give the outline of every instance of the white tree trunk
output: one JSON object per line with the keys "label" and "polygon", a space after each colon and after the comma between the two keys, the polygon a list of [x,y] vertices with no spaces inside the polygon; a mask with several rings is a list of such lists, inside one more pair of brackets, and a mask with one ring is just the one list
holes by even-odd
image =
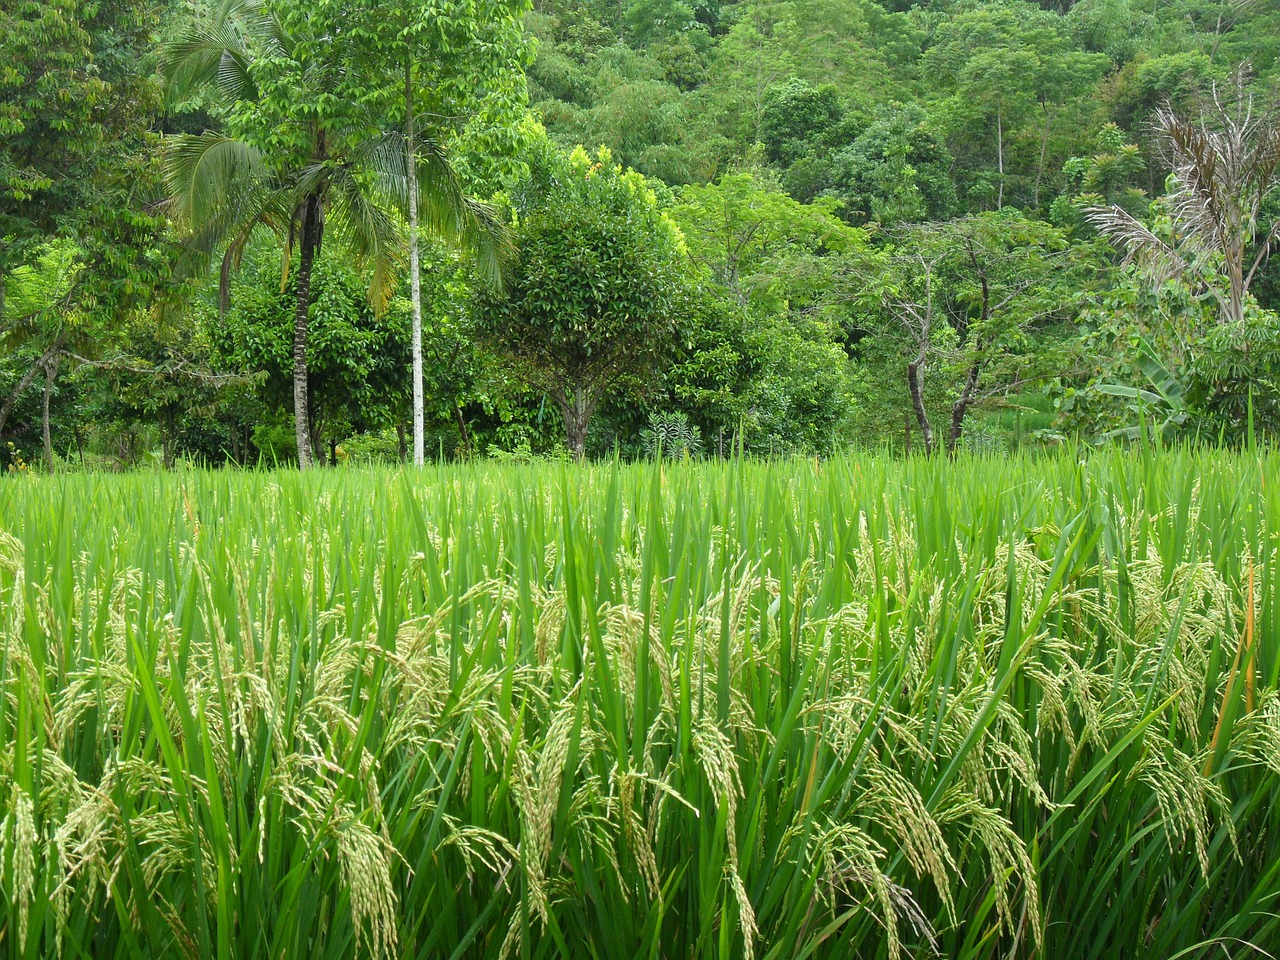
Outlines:
{"label": "white tree trunk", "polygon": [[998,169],[998,192],[997,209],[1003,209],[1004,185],[1004,162],[1003,139],[1002,103],[997,105],[997,137]]}
{"label": "white tree trunk", "polygon": [[425,457],[423,361],[422,356],[422,309],[421,300],[417,170],[412,88],[412,58],[406,62],[405,85],[407,166],[409,179],[409,228],[411,296],[412,306],[412,331],[411,336],[413,391],[413,453],[415,466],[423,466]]}

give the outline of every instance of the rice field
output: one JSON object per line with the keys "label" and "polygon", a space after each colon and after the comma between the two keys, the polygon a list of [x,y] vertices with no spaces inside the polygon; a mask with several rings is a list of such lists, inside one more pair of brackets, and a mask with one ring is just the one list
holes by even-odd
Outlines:
{"label": "rice field", "polygon": [[1280,454],[1177,451],[934,461],[848,458],[822,462],[439,466],[417,471],[214,472],[0,478],[0,953],[12,957],[422,958],[676,960],[1262,957],[1280,953],[1280,627],[1275,566],[1280,534]]}

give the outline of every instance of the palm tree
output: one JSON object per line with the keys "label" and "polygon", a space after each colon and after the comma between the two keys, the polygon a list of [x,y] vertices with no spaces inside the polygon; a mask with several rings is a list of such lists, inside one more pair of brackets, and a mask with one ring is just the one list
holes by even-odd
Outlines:
{"label": "palm tree", "polygon": [[[298,255],[293,350],[294,409],[299,462],[304,469],[313,464],[316,441],[310,424],[307,364],[307,343],[311,272],[327,236],[338,242],[371,271],[370,300],[376,311],[385,307],[404,256],[402,221],[395,213],[408,207],[411,194],[417,192],[425,226],[473,253],[483,270],[496,272],[502,231],[486,209],[467,198],[442,149],[428,140],[407,151],[403,133],[381,131],[379,119],[353,100],[334,95],[345,65],[335,62],[307,62],[316,38],[300,42],[264,0],[226,0],[211,23],[194,25],[189,35],[165,48],[162,63],[171,100],[198,90],[210,95],[227,118],[231,134],[209,131],[169,139],[166,170],[174,217],[188,229],[186,248],[192,265],[205,267],[221,255],[220,300],[225,309],[230,277],[253,233],[264,228],[276,234],[284,248],[282,283]],[[264,93],[255,81],[254,60],[289,61],[298,63],[292,88]],[[300,114],[291,108],[309,99],[330,105]],[[293,136],[262,135],[268,125],[291,132]],[[409,172],[416,153],[417,177]]]}
{"label": "palm tree", "polygon": [[1161,236],[1118,206],[1096,206],[1086,209],[1086,217],[1102,232],[1119,240],[1129,255],[1148,267],[1161,280],[1184,275],[1201,276],[1214,271],[1223,283],[1207,283],[1207,291],[1218,303],[1221,320],[1237,329],[1243,325],[1249,288],[1280,234],[1280,219],[1270,224],[1263,220],[1264,204],[1280,183],[1280,112],[1272,104],[1259,108],[1248,89],[1248,69],[1240,68],[1225,98],[1218,89],[1196,117],[1183,116],[1166,103],[1154,117],[1159,143],[1166,153],[1176,187],[1163,200],[1172,225],[1172,238]]}

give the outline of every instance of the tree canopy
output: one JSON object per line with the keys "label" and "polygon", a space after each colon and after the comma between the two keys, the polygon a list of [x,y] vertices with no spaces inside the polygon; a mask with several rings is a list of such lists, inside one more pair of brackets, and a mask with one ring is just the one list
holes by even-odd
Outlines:
{"label": "tree canopy", "polygon": [[[0,0],[0,462],[41,464],[297,458],[512,455],[606,453],[826,452],[850,443],[915,450],[1142,438],[1141,419],[1158,414],[1164,431],[1235,438],[1280,430],[1274,400],[1280,295],[1277,91],[1280,87],[1280,16],[1273,4],[1196,0],[940,0],[538,0],[192,0]],[[339,341],[353,381],[331,373]],[[281,394],[283,356],[292,358],[290,396]]]}

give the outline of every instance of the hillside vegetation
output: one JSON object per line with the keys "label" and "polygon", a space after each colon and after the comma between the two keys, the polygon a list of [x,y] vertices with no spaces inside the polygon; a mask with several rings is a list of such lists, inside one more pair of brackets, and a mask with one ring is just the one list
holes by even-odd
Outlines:
{"label": "hillside vegetation", "polygon": [[1280,226],[1279,9],[1274,0],[940,0],[926,5],[892,0],[620,0],[612,2],[250,0],[2,2],[0,186],[0,455],[8,468],[159,463],[325,463],[509,456],[830,453],[852,446],[943,451],[1134,439],[1144,430],[1235,443],[1280,431],[1280,269],[1270,254]]}

